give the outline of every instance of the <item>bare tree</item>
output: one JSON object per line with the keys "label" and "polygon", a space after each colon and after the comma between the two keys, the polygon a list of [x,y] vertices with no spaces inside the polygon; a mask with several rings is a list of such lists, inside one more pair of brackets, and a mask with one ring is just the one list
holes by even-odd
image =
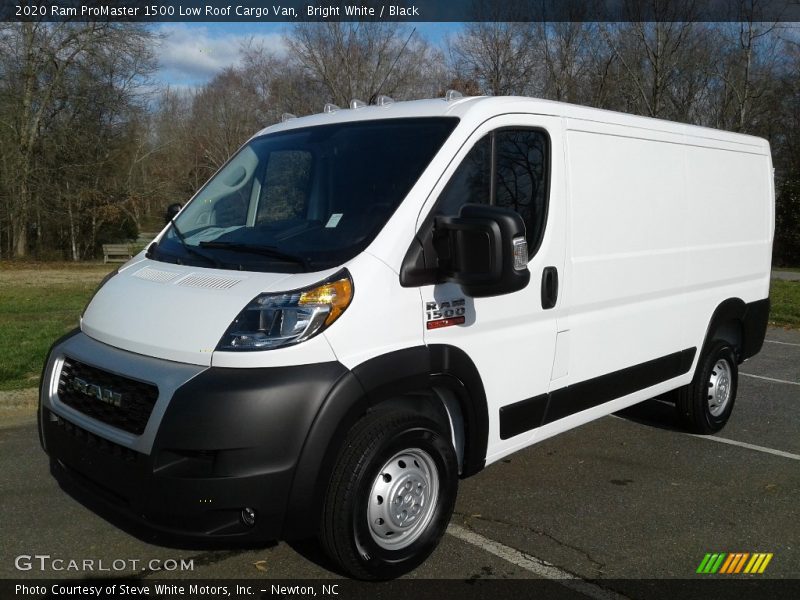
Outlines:
{"label": "bare tree", "polygon": [[483,93],[491,95],[523,95],[532,91],[535,86],[534,75],[539,64],[534,53],[536,34],[535,25],[530,23],[477,22],[466,24],[464,31],[455,36],[449,43],[450,61],[455,75],[458,79],[477,82]]}
{"label": "bare tree", "polygon": [[780,50],[781,42],[777,36],[771,35],[775,30],[775,23],[763,23],[755,21],[756,17],[752,7],[743,16],[742,21],[721,28],[721,46],[728,50],[719,54],[716,73],[723,83],[723,101],[722,106],[727,112],[720,115],[720,126],[744,132],[757,115],[751,114],[758,108],[757,101],[774,83],[776,70],[781,54]]}
{"label": "bare tree", "polygon": [[126,72],[132,77],[124,85],[130,85],[134,78],[153,66],[146,59],[147,50],[146,41],[151,36],[145,29],[137,25],[102,23],[75,24],[30,22],[0,25],[0,60],[3,64],[4,77],[0,85],[0,101],[9,108],[10,120],[4,124],[10,129],[13,152],[8,159],[15,177],[13,182],[5,182],[12,190],[10,194],[9,221],[14,256],[26,256],[28,252],[28,225],[33,207],[32,172],[37,145],[46,131],[47,123],[69,104],[70,99],[63,96],[65,80],[76,66],[107,60],[112,57],[127,64]]}
{"label": "bare tree", "polygon": [[193,104],[191,122],[195,139],[204,152],[203,158],[212,172],[219,168],[236,149],[254,132],[266,125],[260,118],[264,112],[263,99],[243,72],[235,69],[226,69],[196,94]]}
{"label": "bare tree", "polygon": [[440,53],[408,27],[397,23],[330,22],[321,24],[305,23],[297,25],[286,38],[286,43],[305,76],[325,92],[325,100],[345,106],[353,99],[368,101],[380,93],[405,99],[432,94],[439,87],[442,61]]}
{"label": "bare tree", "polygon": [[617,27],[601,26],[600,31],[622,67],[629,93],[628,98],[631,105],[627,109],[654,117],[669,118],[672,113],[670,93],[678,85],[678,74],[685,68],[690,68],[693,56],[692,47],[695,41],[699,39],[699,28],[696,23],[668,21],[664,22],[633,22]]}
{"label": "bare tree", "polygon": [[587,87],[593,70],[601,77],[594,85],[603,86],[607,70],[595,68],[593,64],[598,58],[601,42],[597,35],[597,24],[583,21],[544,23],[538,25],[537,38],[538,53],[546,71],[542,96],[560,101],[579,102],[592,95]]}

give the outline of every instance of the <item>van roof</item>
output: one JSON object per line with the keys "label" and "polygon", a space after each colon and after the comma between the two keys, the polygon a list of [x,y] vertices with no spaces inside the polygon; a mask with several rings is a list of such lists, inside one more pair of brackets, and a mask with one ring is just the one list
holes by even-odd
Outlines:
{"label": "van roof", "polygon": [[308,116],[295,118],[269,126],[260,131],[257,135],[305,127],[344,122],[397,118],[452,116],[463,120],[468,119],[479,123],[494,116],[511,113],[537,114],[629,126],[647,130],[673,133],[768,148],[768,141],[754,136],[648,117],[543,99],[517,96],[479,96],[475,97],[462,97],[451,100],[443,98],[395,102],[382,106],[369,105],[354,109],[340,108],[332,112],[324,112]]}

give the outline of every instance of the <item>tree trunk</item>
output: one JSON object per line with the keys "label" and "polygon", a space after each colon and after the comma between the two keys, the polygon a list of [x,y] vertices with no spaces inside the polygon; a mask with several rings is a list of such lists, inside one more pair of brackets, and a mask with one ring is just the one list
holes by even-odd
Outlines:
{"label": "tree trunk", "polygon": [[23,218],[19,217],[14,224],[13,235],[14,233],[14,257],[19,258],[23,258],[27,256],[27,221]]}
{"label": "tree trunk", "polygon": [[12,220],[12,228],[14,251],[14,257],[19,258],[25,258],[28,254],[28,241],[27,237],[28,215],[28,210],[30,203],[30,191],[27,185],[27,172],[25,172],[19,186],[17,202],[17,208],[14,212]]}
{"label": "tree trunk", "polygon": [[67,210],[69,230],[70,250],[71,259],[75,262],[79,262],[79,251],[77,241],[76,225],[73,210],[72,203],[69,199],[67,202]]}

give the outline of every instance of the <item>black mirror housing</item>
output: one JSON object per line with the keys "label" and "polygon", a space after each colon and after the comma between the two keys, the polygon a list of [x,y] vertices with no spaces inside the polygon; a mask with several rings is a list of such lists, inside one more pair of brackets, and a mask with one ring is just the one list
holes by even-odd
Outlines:
{"label": "black mirror housing", "polygon": [[173,218],[177,216],[183,206],[179,203],[172,203],[166,208],[164,218],[167,224],[171,222]]}
{"label": "black mirror housing", "polygon": [[458,217],[437,217],[434,222],[433,242],[438,258],[440,280],[458,283],[466,295],[472,297],[487,297],[510,293],[526,288],[530,279],[530,273],[527,267],[527,247],[524,222],[518,213],[510,209],[480,204],[466,204],[462,208]]}

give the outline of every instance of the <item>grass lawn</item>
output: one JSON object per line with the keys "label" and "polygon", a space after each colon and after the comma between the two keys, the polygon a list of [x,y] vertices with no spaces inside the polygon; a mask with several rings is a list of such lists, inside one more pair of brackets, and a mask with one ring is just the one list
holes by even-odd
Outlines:
{"label": "grass lawn", "polygon": [[32,387],[37,385],[47,350],[53,341],[77,325],[80,314],[92,293],[102,278],[117,265],[87,264],[76,265],[48,263],[44,264],[0,262],[0,391]]}
{"label": "grass lawn", "polygon": [[770,295],[771,301],[770,322],[776,325],[784,326],[788,326],[796,328],[800,327],[800,281],[772,280]]}
{"label": "grass lawn", "polygon": [[[102,264],[34,263],[0,262],[0,391],[12,390],[37,386],[46,353],[53,341],[77,325],[80,313],[100,281],[115,266]],[[772,305],[770,322],[776,325],[800,328],[800,282],[773,280],[771,290]]]}

